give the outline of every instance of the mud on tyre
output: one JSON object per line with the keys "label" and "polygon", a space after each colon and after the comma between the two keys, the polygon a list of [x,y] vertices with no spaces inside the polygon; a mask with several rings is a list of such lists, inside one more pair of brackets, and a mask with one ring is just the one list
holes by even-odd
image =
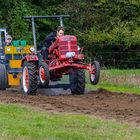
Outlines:
{"label": "mud on tyre", "polygon": [[71,93],[74,94],[81,95],[79,94],[84,94],[85,88],[85,73],[84,69],[74,69],[70,74],[69,76],[70,84]]}
{"label": "mud on tyre", "polygon": [[50,77],[49,68],[48,70],[48,65],[46,63],[42,62],[39,66],[39,87],[45,88],[46,87],[49,85]]}
{"label": "mud on tyre", "polygon": [[99,82],[100,74],[100,67],[99,62],[95,61],[92,63],[92,66],[95,70],[95,74],[90,74],[90,80],[91,84],[95,85]]}
{"label": "mud on tyre", "polygon": [[21,89],[24,94],[36,95],[37,89],[37,70],[36,65],[32,62],[25,62],[23,65],[22,73],[21,82]]}

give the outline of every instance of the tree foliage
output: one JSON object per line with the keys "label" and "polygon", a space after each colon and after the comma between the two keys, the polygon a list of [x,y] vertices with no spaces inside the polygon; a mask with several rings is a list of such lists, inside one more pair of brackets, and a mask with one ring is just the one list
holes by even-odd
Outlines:
{"label": "tree foliage", "polygon": [[[68,14],[72,17],[69,19],[64,21],[66,28],[66,34],[72,34],[77,36],[79,41],[80,46],[86,47],[88,56],[91,51],[101,52],[110,51],[110,52],[117,51],[126,51],[139,50],[140,38],[140,0],[116,0],[118,1],[110,0],[76,0],[78,1],[70,0],[11,0],[6,0],[4,1],[0,0],[0,24],[1,28],[8,28],[9,33],[13,35],[14,39],[25,39],[29,41],[32,41],[32,36],[31,23],[24,19],[23,16],[36,15],[47,15],[64,14]],[[44,38],[50,31],[55,30],[59,23],[58,21],[42,20],[37,20],[36,22],[37,38],[38,42],[43,42]]]}

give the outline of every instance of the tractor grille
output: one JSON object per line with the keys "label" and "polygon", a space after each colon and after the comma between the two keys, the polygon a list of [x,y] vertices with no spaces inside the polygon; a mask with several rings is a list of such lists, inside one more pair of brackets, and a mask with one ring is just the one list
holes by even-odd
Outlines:
{"label": "tractor grille", "polygon": [[71,50],[77,51],[78,49],[78,47],[76,46],[71,46]]}
{"label": "tractor grille", "polygon": [[12,55],[11,54],[7,54],[5,55],[6,59],[7,60],[11,60],[12,59]]}
{"label": "tractor grille", "polygon": [[59,48],[60,52],[60,55],[65,55],[67,51],[68,52],[76,52],[74,53],[78,54],[78,47],[76,46],[71,46],[71,49],[69,50],[68,46],[60,46],[60,50]]}
{"label": "tractor grille", "polygon": [[75,57],[78,57],[78,50],[77,41],[76,37],[72,36],[64,36],[64,37],[60,39],[59,46],[59,52],[60,58],[65,59],[66,57],[66,53],[69,52],[75,52],[76,56],[75,54]]}
{"label": "tractor grille", "polygon": [[68,46],[60,46],[60,55],[65,55],[66,53],[67,51],[68,53]]}
{"label": "tractor grille", "polygon": [[68,46],[60,46],[60,51],[68,51]]}
{"label": "tractor grille", "polygon": [[14,56],[14,60],[22,60],[22,55],[20,54],[15,54]]}

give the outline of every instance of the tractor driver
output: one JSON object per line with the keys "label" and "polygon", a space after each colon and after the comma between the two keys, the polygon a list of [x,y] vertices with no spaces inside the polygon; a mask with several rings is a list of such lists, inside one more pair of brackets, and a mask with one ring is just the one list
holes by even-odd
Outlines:
{"label": "tractor driver", "polygon": [[64,35],[64,31],[65,31],[64,27],[60,26],[59,26],[56,31],[57,32],[51,32],[45,39],[45,47],[42,48],[41,52],[44,60],[46,60],[48,56],[48,49],[53,42],[58,38],[63,36]]}

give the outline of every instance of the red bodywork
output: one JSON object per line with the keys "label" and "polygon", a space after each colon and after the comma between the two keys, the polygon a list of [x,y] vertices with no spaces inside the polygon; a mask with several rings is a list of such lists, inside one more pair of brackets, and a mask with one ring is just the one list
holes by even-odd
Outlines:
{"label": "red bodywork", "polygon": [[34,54],[28,54],[30,55],[26,55],[22,60],[21,66],[23,66],[23,64],[26,60],[28,62],[29,61],[38,62],[38,56]]}
{"label": "red bodywork", "polygon": [[[92,64],[86,64],[82,63],[83,58],[84,60],[84,55],[79,53],[77,42],[77,38],[74,36],[67,35],[62,37],[61,37],[56,40],[49,48],[48,50],[49,52],[49,60],[47,60],[48,66],[49,66],[49,70],[52,76],[55,77],[62,77],[63,74],[68,74],[70,72],[71,68],[84,69],[90,70],[88,71],[93,74],[94,74],[95,67],[94,69],[91,65]],[[74,56],[66,55],[70,53],[74,54],[72,55]]]}

